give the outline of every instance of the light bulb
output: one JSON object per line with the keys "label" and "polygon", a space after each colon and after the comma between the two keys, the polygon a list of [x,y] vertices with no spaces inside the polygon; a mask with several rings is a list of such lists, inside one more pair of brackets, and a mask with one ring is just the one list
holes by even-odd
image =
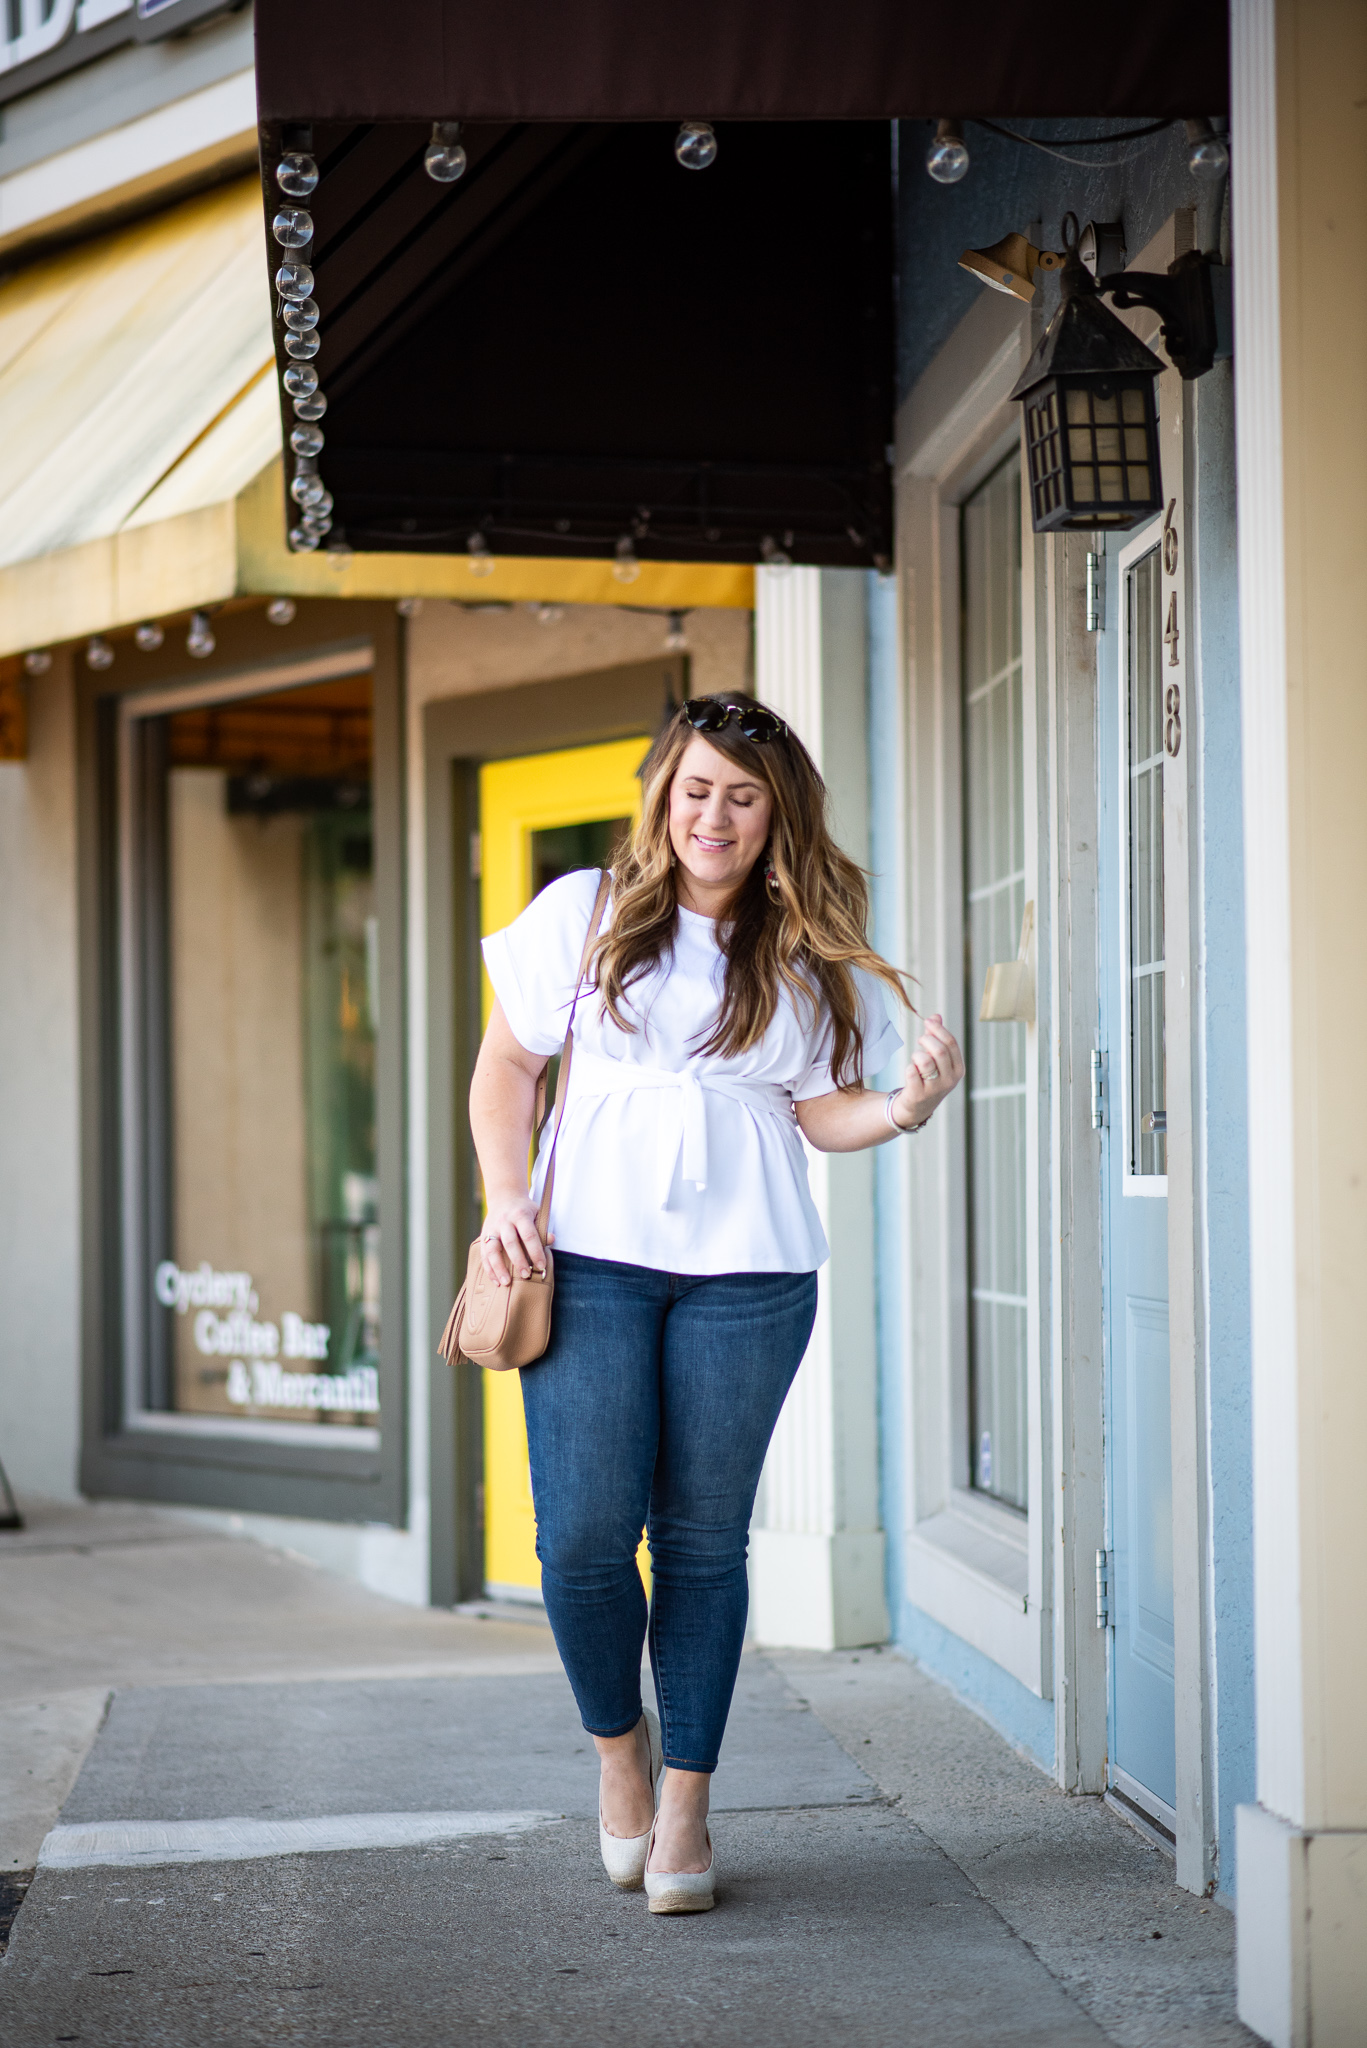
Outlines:
{"label": "light bulb", "polygon": [[[320,346],[320,339],[316,331],[309,330],[300,332],[288,331],[285,336],[285,348],[290,357],[299,360],[307,360],[316,356]],[[288,311],[299,310],[292,307]]]}
{"label": "light bulb", "polygon": [[158,650],[164,643],[164,631],[160,624],[154,621],[145,621],[137,626],[134,636],[135,644],[140,651],[149,652]]}
{"label": "light bulb", "polygon": [[286,392],[292,397],[297,398],[310,396],[318,387],[318,374],[315,368],[307,364],[302,365],[292,364],[284,373],[282,380]]}
{"label": "light bulb", "polygon": [[311,511],[318,514],[331,514],[334,509],[334,501],[331,493],[324,488],[320,493],[311,499],[305,507],[306,511]]}
{"label": "light bulb", "polygon": [[635,553],[633,541],[630,535],[623,535],[619,540],[616,547],[616,556],[612,572],[615,579],[625,584],[633,582],[639,577],[641,565]]}
{"label": "light bulb", "polygon": [[423,599],[415,597],[408,597],[398,600],[396,607],[398,615],[406,619],[411,619],[420,615],[423,607]]}
{"label": "light bulb", "polygon": [[701,170],[710,167],[717,155],[718,145],[714,130],[710,123],[703,121],[687,121],[680,126],[675,143],[675,157],[683,167],[693,170]]}
{"label": "light bulb", "polygon": [[38,676],[48,672],[52,665],[52,655],[49,649],[34,649],[24,653],[23,665],[25,673],[31,676]]}
{"label": "light bulb", "polygon": [[319,506],[306,508],[301,520],[301,526],[306,531],[322,537],[332,530],[333,523],[331,516]]}
{"label": "light bulb", "polygon": [[927,150],[926,161],[927,172],[934,182],[947,185],[959,182],[967,173],[971,161],[963,139],[959,120],[943,118],[938,121],[935,136]]}
{"label": "light bulb", "polygon": [[315,533],[310,532],[300,525],[290,530],[289,539],[290,547],[296,551],[309,551],[317,548],[319,544],[319,536]]}
{"label": "light bulb", "polygon": [[352,563],[353,551],[343,536],[339,534],[330,545],[327,551],[329,565],[336,573],[343,573]]}
{"label": "light bulb", "polygon": [[478,531],[470,535],[467,544],[468,564],[471,574],[480,577],[487,576],[493,572],[495,564],[484,535]]}
{"label": "light bulb", "polygon": [[275,626],[284,626],[292,623],[297,613],[296,601],[288,597],[276,597],[270,601],[266,609],[267,620]]}
{"label": "light bulb", "polygon": [[314,472],[299,471],[290,482],[290,494],[298,505],[304,507],[319,503],[326,494],[325,488],[320,477]]}
{"label": "light bulb", "polygon": [[1226,175],[1229,169],[1229,152],[1225,141],[1205,124],[1205,132],[1190,138],[1188,162],[1190,173],[1199,180],[1212,182]]}
{"label": "light bulb", "polygon": [[316,329],[319,318],[319,309],[315,300],[309,297],[288,301],[285,305],[283,318],[287,328],[299,332]]}
{"label": "light bulb", "polygon": [[312,423],[322,418],[327,410],[327,401],[325,395],[319,390],[308,396],[295,398],[293,402],[296,418]]}
{"label": "light bulb", "polygon": [[684,613],[680,609],[669,612],[669,621],[664,646],[670,653],[687,651],[688,644],[684,627]]}
{"label": "light bulb", "polygon": [[319,173],[315,160],[311,155],[301,152],[286,152],[276,166],[276,178],[279,188],[288,196],[294,198],[307,198],[318,185]]}
{"label": "light bulb", "polygon": [[539,623],[546,625],[557,623],[563,618],[563,607],[550,603],[543,603],[535,608],[535,615]]}
{"label": "light bulb", "polygon": [[191,615],[186,643],[187,653],[197,659],[206,658],[214,652],[216,641],[207,615],[200,610]]}
{"label": "light bulb", "polygon": [[765,536],[760,543],[760,553],[762,561],[772,575],[785,575],[793,566],[791,555],[778,545],[773,536]]}
{"label": "light bulb", "polygon": [[310,423],[296,425],[291,431],[290,442],[295,453],[300,456],[315,457],[320,454],[324,445],[324,436],[320,428]]}
{"label": "light bulb", "polygon": [[461,123],[455,121],[433,121],[431,137],[423,158],[425,172],[435,183],[450,184],[459,180],[467,168],[467,154],[460,142]]}
{"label": "light bulb", "polygon": [[314,288],[314,273],[308,264],[292,260],[281,264],[275,274],[275,287],[280,298],[287,302],[300,303],[310,298]]}
{"label": "light bulb", "polygon": [[272,223],[272,235],[282,248],[293,250],[305,247],[312,239],[314,231],[313,218],[307,210],[295,207],[284,207],[274,217]]}
{"label": "light bulb", "polygon": [[114,651],[103,637],[96,635],[88,641],[86,649],[86,663],[92,670],[103,671],[111,667],[115,659]]}

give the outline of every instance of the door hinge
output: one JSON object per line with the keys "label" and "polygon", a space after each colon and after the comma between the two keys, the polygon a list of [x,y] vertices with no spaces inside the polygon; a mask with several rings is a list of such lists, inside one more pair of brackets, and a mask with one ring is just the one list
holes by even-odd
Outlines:
{"label": "door hinge", "polygon": [[1100,1049],[1094,1048],[1091,1053],[1091,1126],[1095,1131],[1107,1127],[1107,1117],[1105,1055]]}
{"label": "door hinge", "polygon": [[1096,1628],[1105,1630],[1110,1624],[1111,1553],[1104,1549],[1098,1548],[1095,1557],[1096,1587]]}
{"label": "door hinge", "polygon": [[1105,625],[1105,559],[1104,552],[1089,551],[1086,556],[1086,626],[1088,631],[1094,633],[1103,630]]}

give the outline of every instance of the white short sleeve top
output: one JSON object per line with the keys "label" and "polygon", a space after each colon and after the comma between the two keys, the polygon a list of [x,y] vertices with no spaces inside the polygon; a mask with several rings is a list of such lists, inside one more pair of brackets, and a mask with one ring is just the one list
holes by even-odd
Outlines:
{"label": "white short sleeve top", "polygon": [[[684,1274],[816,1270],[829,1251],[808,1183],[807,1157],[792,1105],[831,1092],[829,1016],[812,1016],[784,990],[763,1042],[733,1060],[699,1053],[719,1013],[724,971],[712,919],[680,908],[674,952],[629,992],[628,1013],[639,1028],[625,1033],[608,1019],[591,987],[582,992],[575,1016],[573,1063],[558,1153],[550,1224],[557,1250]],[[600,872],[584,869],[548,885],[513,924],[483,941],[489,978],[516,1039],[531,1052],[551,1056],[561,1047]],[[863,1015],[865,1073],[876,1074],[900,1044],[880,983],[856,970]],[[547,1128],[533,1179],[533,1196],[540,1199],[550,1134]]]}

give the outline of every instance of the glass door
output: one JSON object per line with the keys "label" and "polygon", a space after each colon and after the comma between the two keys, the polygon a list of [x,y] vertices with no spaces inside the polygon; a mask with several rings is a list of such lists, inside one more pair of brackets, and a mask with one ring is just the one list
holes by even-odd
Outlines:
{"label": "glass door", "polygon": [[1104,1138],[1106,1241],[1107,1451],[1109,1574],[1110,1779],[1113,1788],[1170,1833],[1175,1832],[1174,1640],[1166,1195],[1163,794],[1160,562],[1157,531],[1152,527],[1120,553],[1119,631],[1113,636],[1117,685],[1102,692],[1102,773],[1101,892],[1103,939],[1102,1031],[1108,1071],[1108,1121]]}
{"label": "glass door", "polygon": [[[574,869],[606,865],[640,810],[640,786],[636,775],[650,743],[645,737],[488,763],[479,770],[481,929],[485,934],[504,928],[548,884]],[[520,1376],[512,1372],[483,1374],[485,1585],[493,1598],[538,1598],[540,1579]],[[487,1023],[493,995],[486,975],[483,984],[483,1019]],[[556,1061],[548,1076],[548,1101],[555,1087]]]}

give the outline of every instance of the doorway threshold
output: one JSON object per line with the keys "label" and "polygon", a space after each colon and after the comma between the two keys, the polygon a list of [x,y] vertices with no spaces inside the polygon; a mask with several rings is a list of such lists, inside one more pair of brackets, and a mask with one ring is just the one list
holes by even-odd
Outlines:
{"label": "doorway threshold", "polygon": [[1110,1785],[1104,1795],[1104,1803],[1154,1846],[1166,1855],[1175,1859],[1176,1847],[1175,1833],[1164,1820],[1158,1818],[1117,1785]]}

